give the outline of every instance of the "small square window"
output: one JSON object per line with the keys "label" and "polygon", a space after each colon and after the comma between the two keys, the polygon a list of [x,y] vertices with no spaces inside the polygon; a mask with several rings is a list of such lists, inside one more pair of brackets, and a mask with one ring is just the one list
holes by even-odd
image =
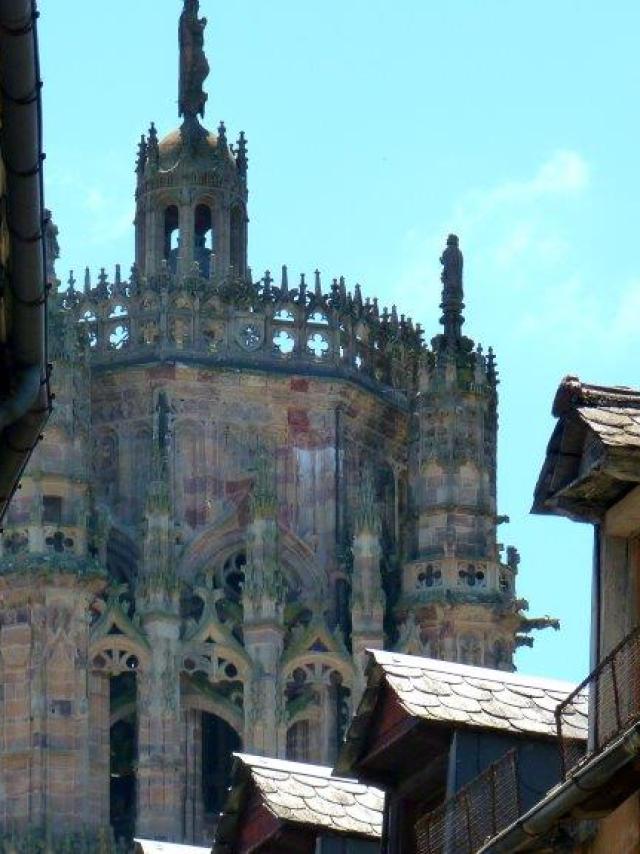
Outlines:
{"label": "small square window", "polygon": [[60,524],[62,521],[62,497],[46,495],[43,498],[43,520],[45,523],[56,524]]}

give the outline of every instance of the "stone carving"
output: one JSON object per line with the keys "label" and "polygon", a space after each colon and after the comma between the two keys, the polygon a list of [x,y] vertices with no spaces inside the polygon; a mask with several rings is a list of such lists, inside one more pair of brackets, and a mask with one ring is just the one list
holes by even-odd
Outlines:
{"label": "stone carving", "polygon": [[451,292],[461,294],[462,288],[463,256],[459,248],[459,240],[456,235],[450,234],[447,240],[447,245],[440,259],[443,269],[441,276],[441,280],[446,289]]}
{"label": "stone carving", "polygon": [[204,116],[205,108],[208,97],[203,88],[204,82],[209,75],[210,67],[204,52],[204,33],[207,23],[207,18],[198,18],[199,6],[199,0],[185,0],[179,28],[180,60],[179,114],[185,117],[185,122],[194,121],[197,115]]}

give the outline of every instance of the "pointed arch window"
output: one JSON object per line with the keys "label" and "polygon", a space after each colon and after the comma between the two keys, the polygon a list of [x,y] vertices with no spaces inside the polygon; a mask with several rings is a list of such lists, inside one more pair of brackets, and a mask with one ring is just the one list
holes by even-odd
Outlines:
{"label": "pointed arch window", "polygon": [[215,252],[215,243],[212,220],[212,212],[210,207],[205,204],[200,204],[195,208],[194,217],[194,260],[198,262],[202,276],[208,278],[211,273],[212,260]]}
{"label": "pointed arch window", "polygon": [[177,270],[177,265],[180,242],[179,212],[177,205],[171,205],[166,208],[164,218],[164,256],[171,272],[175,273]]}

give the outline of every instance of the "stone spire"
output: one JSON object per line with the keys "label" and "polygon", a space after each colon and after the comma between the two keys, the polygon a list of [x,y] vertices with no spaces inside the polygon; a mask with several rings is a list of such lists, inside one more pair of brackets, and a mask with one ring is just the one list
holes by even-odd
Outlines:
{"label": "stone spire", "polygon": [[455,346],[461,337],[461,329],[465,319],[462,315],[463,304],[463,256],[459,248],[459,239],[455,234],[449,234],[447,241],[447,245],[440,259],[443,268],[441,279],[443,286],[441,307],[443,314],[440,321],[444,327],[444,339],[447,347]]}
{"label": "stone spire", "polygon": [[179,115],[184,117],[184,124],[187,128],[198,124],[197,116],[204,117],[205,107],[208,97],[203,88],[204,82],[209,75],[210,67],[204,52],[204,32],[208,19],[198,17],[199,9],[199,0],[184,0],[184,8],[180,18],[179,29],[180,63],[179,94]]}

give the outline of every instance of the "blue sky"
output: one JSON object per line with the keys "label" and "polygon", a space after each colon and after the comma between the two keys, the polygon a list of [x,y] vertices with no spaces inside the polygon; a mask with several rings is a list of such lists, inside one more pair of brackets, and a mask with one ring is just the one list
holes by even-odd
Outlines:
{"label": "blue sky", "polygon": [[[465,255],[466,333],[497,350],[501,375],[499,505],[512,521],[499,532],[522,551],[519,593],[530,602],[530,614],[559,616],[563,630],[538,634],[534,648],[518,653],[519,670],[577,680],[587,673],[592,530],[585,525],[527,515],[552,423],[550,408],[556,386],[565,373],[598,383],[640,385],[635,335],[640,309],[640,255],[637,235],[640,201],[637,34],[640,30],[640,6],[637,2],[464,0],[447,4],[430,0],[245,0],[241,4],[200,0],[208,19],[207,48],[212,67],[206,123],[213,128],[223,118],[231,140],[245,130],[250,150],[250,262],[256,275],[287,262],[291,274],[319,268],[327,278],[339,275],[423,323],[429,338],[438,331],[439,255],[448,231],[458,232]],[[177,125],[177,23],[180,0],[41,0],[40,38],[44,81],[47,201],[60,228],[62,254],[58,274],[120,263],[127,270],[133,259],[133,173],[137,140],[153,119],[162,135]]]}

